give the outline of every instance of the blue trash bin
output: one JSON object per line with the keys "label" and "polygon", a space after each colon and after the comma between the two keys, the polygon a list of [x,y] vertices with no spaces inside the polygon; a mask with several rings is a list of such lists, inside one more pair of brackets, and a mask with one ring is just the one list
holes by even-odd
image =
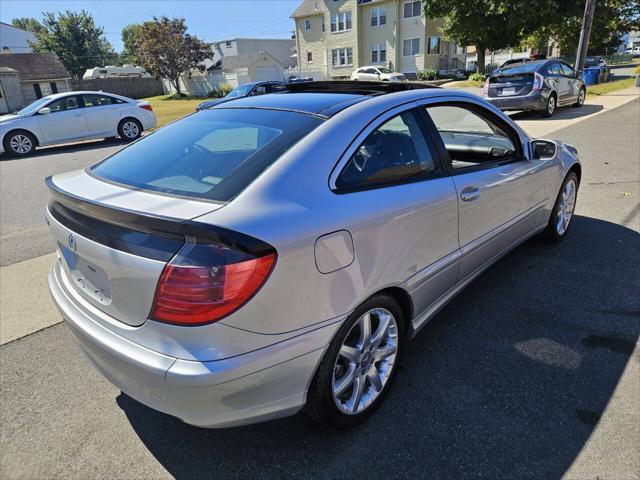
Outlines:
{"label": "blue trash bin", "polygon": [[586,85],[592,85],[597,84],[599,79],[600,73],[600,67],[592,67],[583,69],[582,78]]}

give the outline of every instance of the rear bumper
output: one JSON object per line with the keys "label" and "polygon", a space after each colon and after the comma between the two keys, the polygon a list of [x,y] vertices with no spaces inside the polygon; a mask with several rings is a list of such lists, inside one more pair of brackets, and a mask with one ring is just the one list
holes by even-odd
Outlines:
{"label": "rear bumper", "polygon": [[301,409],[305,403],[308,386],[327,345],[337,327],[333,324],[249,353],[217,361],[203,362],[182,360],[153,351],[127,340],[92,319],[91,306],[80,301],[68,290],[59,261],[49,275],[49,286],[53,299],[82,350],[109,381],[128,395],[149,407],[179,418],[192,425],[211,428],[233,427],[292,415]]}
{"label": "rear bumper", "polygon": [[527,110],[545,110],[549,95],[549,92],[534,92],[536,93],[521,96],[505,97],[483,97],[496,107],[504,111]]}

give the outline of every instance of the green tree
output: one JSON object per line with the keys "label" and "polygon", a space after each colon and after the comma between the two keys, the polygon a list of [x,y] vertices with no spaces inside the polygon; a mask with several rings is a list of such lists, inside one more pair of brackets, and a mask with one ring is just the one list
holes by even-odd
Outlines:
{"label": "green tree", "polygon": [[164,16],[142,24],[139,32],[136,36],[135,47],[136,57],[148,72],[152,73],[159,77],[167,78],[175,88],[177,93],[182,94],[179,81],[181,74],[192,69],[204,70],[202,61],[213,56],[210,46],[201,39],[186,33],[187,29],[184,18],[168,18]]}
{"label": "green tree", "polygon": [[67,11],[57,14],[49,12],[44,13],[42,24],[43,29],[36,32],[37,41],[32,45],[35,52],[51,51],[57,54],[61,61],[75,80],[81,78],[86,69],[102,65],[109,59],[114,57],[113,49],[105,37],[103,28],[96,25],[92,16],[84,10],[80,12]]}
{"label": "green tree", "polygon": [[136,55],[136,43],[143,25],[137,23],[133,23],[124,27],[121,32],[121,39],[124,45],[122,56],[126,63],[131,63],[135,64],[138,63]]}
{"label": "green tree", "polygon": [[444,26],[442,32],[446,38],[454,40],[460,45],[475,45],[478,55],[476,71],[483,74],[485,64],[485,50],[496,50],[520,44],[523,38],[539,29],[547,22],[551,16],[558,15],[562,7],[562,0],[540,0],[533,3],[523,0],[424,0],[424,6],[426,18],[444,18]]}
{"label": "green tree", "polygon": [[[596,4],[589,43],[589,54],[603,54],[614,51],[618,48],[625,33],[640,28],[640,2],[636,0],[599,0]],[[573,55],[577,49],[582,23],[584,3],[578,0],[572,0],[573,5],[564,17],[556,22],[551,22],[547,28],[558,41],[562,52]]]}
{"label": "green tree", "polygon": [[37,34],[38,33],[44,30],[43,26],[39,21],[32,17],[24,17],[20,18],[16,18],[12,20],[12,24],[14,27],[29,31]]}

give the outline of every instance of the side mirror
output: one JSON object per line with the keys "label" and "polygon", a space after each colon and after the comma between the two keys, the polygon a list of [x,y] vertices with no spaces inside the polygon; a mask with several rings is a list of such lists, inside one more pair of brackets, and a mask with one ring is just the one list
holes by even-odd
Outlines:
{"label": "side mirror", "polygon": [[557,144],[552,141],[539,139],[533,141],[532,144],[533,158],[540,160],[550,160],[556,157],[557,151]]}
{"label": "side mirror", "polygon": [[38,111],[38,114],[43,115],[47,115],[51,113],[51,109],[48,107],[44,107]]}

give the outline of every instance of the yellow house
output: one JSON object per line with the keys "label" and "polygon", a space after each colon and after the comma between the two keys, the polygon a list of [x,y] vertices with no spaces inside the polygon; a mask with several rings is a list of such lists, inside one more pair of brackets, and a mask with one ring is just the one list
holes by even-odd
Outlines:
{"label": "yellow house", "polygon": [[385,65],[412,78],[421,69],[428,68],[439,70],[465,69],[465,49],[444,40],[440,31],[442,20],[425,20],[421,0],[304,0],[292,15],[296,25],[296,45],[298,68],[301,74],[311,76],[315,79],[328,78],[336,79],[349,77],[354,68],[370,65]]}

